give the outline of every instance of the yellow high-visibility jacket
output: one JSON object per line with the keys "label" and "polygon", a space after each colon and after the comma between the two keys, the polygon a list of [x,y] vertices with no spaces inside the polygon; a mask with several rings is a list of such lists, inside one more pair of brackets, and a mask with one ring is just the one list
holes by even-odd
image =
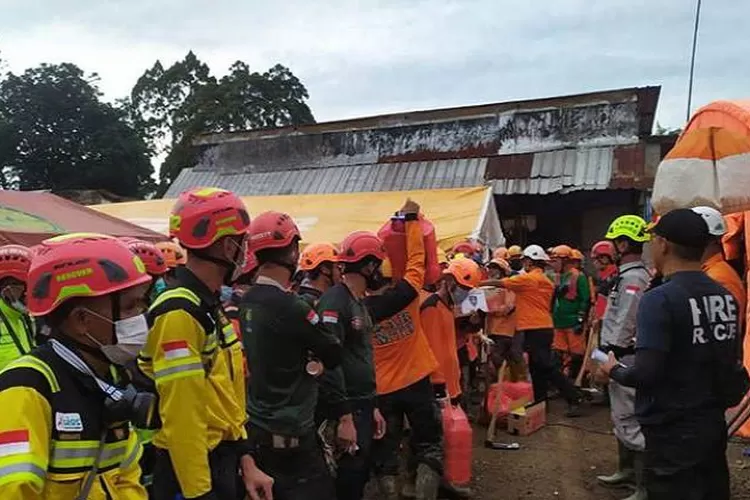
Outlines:
{"label": "yellow high-visibility jacket", "polygon": [[[70,500],[76,498],[102,449],[97,475],[88,496],[89,500],[147,500],[147,493],[139,481],[141,472],[138,463],[142,449],[134,432],[130,431],[128,422],[111,425],[102,420],[102,401],[75,381],[72,369],[47,344],[36,349],[8,365],[0,374],[0,407],[7,410],[0,412],[0,498],[31,500]],[[106,438],[100,442],[106,428]]]}
{"label": "yellow high-visibility jacket", "polygon": [[183,268],[177,272],[178,285],[162,293],[150,307],[148,315],[150,330],[148,342],[139,356],[139,366],[143,372],[154,380],[159,397],[159,409],[162,426],[152,441],[156,447],[168,450],[181,491],[185,497],[201,496],[212,489],[208,455],[220,442],[245,440],[246,398],[242,346],[231,323],[224,315],[217,297],[188,270]]}

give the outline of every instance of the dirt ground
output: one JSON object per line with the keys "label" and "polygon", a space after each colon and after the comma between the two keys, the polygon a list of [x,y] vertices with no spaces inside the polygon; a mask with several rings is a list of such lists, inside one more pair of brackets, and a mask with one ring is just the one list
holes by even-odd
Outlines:
{"label": "dirt ground", "polygon": [[[629,496],[628,490],[609,490],[596,485],[596,475],[612,473],[616,465],[616,452],[614,438],[611,433],[608,407],[588,407],[585,417],[574,419],[563,418],[564,403],[554,400],[549,406],[547,426],[531,436],[525,437],[510,436],[503,430],[498,430],[496,440],[504,442],[518,442],[522,448],[517,451],[502,451],[488,450],[483,447],[485,428],[474,427],[473,499],[478,500],[546,500],[550,499],[571,500],[614,500]],[[750,445],[732,442],[729,447],[729,462],[732,479],[733,499],[750,499],[750,458],[742,456],[743,449]],[[370,493],[368,499],[374,500],[378,498],[377,492],[369,487]]]}

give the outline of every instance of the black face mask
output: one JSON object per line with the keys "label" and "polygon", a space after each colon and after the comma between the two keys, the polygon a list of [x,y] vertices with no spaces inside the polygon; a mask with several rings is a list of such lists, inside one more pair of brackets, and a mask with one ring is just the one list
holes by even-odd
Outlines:
{"label": "black face mask", "polygon": [[132,384],[128,384],[124,389],[120,389],[121,397],[119,400],[114,400],[109,396],[105,397],[105,408],[104,413],[105,419],[109,422],[117,422],[130,421],[135,427],[143,429],[157,429],[161,426],[158,421],[157,400],[157,396],[150,392],[146,392],[138,391]]}
{"label": "black face mask", "polygon": [[382,273],[380,269],[377,269],[368,276],[363,276],[365,277],[367,289],[373,291],[378,290],[386,286],[388,282]]}
{"label": "black face mask", "polygon": [[519,271],[523,268],[523,264],[521,260],[519,259],[514,259],[509,261],[510,268],[514,271]]}

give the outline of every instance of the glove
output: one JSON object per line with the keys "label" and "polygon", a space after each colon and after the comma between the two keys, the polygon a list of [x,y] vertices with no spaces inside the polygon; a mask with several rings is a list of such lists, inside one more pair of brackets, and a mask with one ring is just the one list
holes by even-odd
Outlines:
{"label": "glove", "polygon": [[576,335],[580,335],[583,333],[584,329],[584,322],[583,318],[578,318],[576,325],[573,328],[573,330]]}
{"label": "glove", "polygon": [[479,337],[482,343],[488,346],[493,346],[496,342],[490,338],[486,335],[480,332]]}

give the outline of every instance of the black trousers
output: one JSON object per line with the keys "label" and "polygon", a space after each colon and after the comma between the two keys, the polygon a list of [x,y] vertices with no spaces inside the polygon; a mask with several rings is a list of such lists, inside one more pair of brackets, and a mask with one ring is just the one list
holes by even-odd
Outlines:
{"label": "black trousers", "polygon": [[[221,443],[208,455],[213,491],[219,500],[243,500],[246,494],[243,482],[239,474],[239,458],[235,446],[230,443]],[[174,500],[178,494],[183,495],[175,474],[169,452],[163,449],[155,447],[154,456],[153,481],[151,495],[151,500]]]}
{"label": "black trousers", "polygon": [[273,492],[273,500],[330,500],[335,498],[334,482],[327,468],[320,445],[314,432],[299,439],[299,447],[279,449],[273,447],[273,438],[271,434],[260,429],[248,429],[248,439],[256,449],[256,463],[260,469],[274,479]]}
{"label": "black trousers", "polygon": [[383,439],[375,441],[373,452],[374,471],[377,476],[399,476],[399,450],[403,438],[404,416],[408,419],[411,429],[409,441],[410,450],[409,461],[409,470],[415,470],[418,463],[424,463],[442,475],[443,467],[442,421],[438,404],[435,398],[433,387],[427,377],[405,388],[378,398],[378,406],[387,424],[386,433]]}
{"label": "black trousers", "polygon": [[658,426],[642,425],[646,446],[645,456],[646,464],[646,482],[649,500],[728,500],[730,496],[730,486],[728,466],[726,456],[727,440],[723,412],[717,412],[713,415],[699,415]]}
{"label": "black trousers", "polygon": [[372,452],[374,428],[373,412],[375,407],[374,400],[363,400],[355,403],[355,409],[353,413],[354,422],[357,433],[357,444],[359,448],[355,454],[344,453],[339,459],[338,464],[336,482],[336,500],[361,500],[364,495],[364,490],[369,479],[372,466]]}
{"label": "black trousers", "polygon": [[546,399],[550,383],[557,387],[568,402],[574,401],[577,397],[577,391],[572,381],[563,375],[558,364],[554,361],[551,348],[554,334],[552,328],[546,329],[536,329],[524,331],[524,348],[529,357],[529,368],[532,380],[535,401],[541,401]]}

